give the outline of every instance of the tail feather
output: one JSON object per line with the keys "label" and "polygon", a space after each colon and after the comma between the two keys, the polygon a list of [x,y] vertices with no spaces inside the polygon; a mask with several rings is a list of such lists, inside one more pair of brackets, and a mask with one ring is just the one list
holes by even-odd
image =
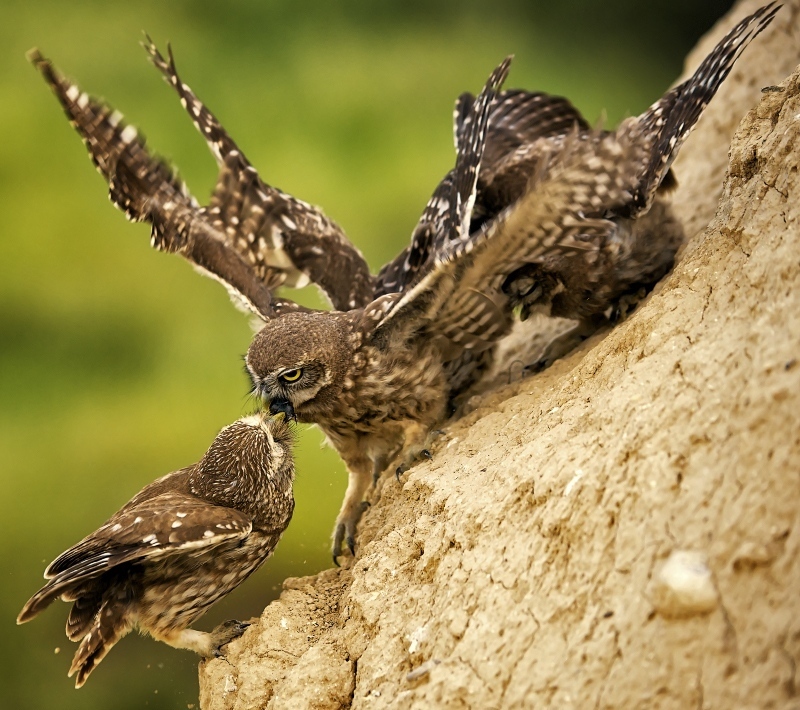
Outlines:
{"label": "tail feather", "polygon": [[67,619],[65,632],[70,641],[78,641],[88,634],[102,605],[102,591],[90,589],[86,589],[77,594]]}
{"label": "tail feather", "polygon": [[95,621],[83,638],[74,656],[69,672],[68,677],[75,675],[75,687],[80,688],[94,669],[103,659],[114,645],[130,631],[132,626],[128,617],[128,606],[115,600],[112,605],[107,597],[100,606],[95,616]]}

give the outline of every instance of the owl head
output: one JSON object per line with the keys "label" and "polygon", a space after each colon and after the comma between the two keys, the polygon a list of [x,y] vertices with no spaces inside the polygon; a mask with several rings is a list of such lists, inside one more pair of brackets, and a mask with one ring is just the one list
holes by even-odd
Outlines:
{"label": "owl head", "polygon": [[348,318],[343,313],[327,312],[303,312],[285,314],[268,322],[252,341],[245,359],[247,371],[253,383],[253,391],[266,402],[272,414],[283,412],[287,418],[306,420],[313,414],[325,412],[335,404],[347,374],[352,366],[354,352]]}

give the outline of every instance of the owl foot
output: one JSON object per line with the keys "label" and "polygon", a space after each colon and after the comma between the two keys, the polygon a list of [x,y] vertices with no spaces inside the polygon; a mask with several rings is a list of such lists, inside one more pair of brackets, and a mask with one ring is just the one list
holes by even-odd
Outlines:
{"label": "owl foot", "polygon": [[251,624],[247,622],[241,622],[237,620],[228,620],[218,625],[210,634],[213,657],[222,657],[226,654],[222,653],[221,647],[241,636],[244,632]]}
{"label": "owl foot", "polygon": [[430,460],[434,457],[428,449],[423,449],[415,454],[408,455],[400,466],[398,466],[395,473],[398,481],[399,482],[402,475],[418,461],[420,457]]}
{"label": "owl foot", "polygon": [[355,556],[355,534],[357,525],[363,512],[370,507],[369,501],[363,501],[355,508],[357,514],[348,518],[343,518],[341,513],[335,529],[332,553],[333,561],[336,566],[340,566],[338,559],[342,553],[342,543],[346,544],[348,549],[353,557]]}
{"label": "owl foot", "polygon": [[339,558],[342,554],[342,544],[346,543],[348,549],[353,557],[355,556],[355,531],[358,520],[344,520],[338,522],[335,528],[332,551],[332,558],[334,563],[337,567],[341,566],[339,562]]}

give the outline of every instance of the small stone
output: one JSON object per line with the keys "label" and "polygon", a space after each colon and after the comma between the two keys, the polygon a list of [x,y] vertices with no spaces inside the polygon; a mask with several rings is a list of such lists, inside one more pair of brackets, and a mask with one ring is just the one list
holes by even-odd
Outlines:
{"label": "small stone", "polygon": [[652,601],[657,612],[666,618],[683,617],[709,613],[718,606],[718,596],[705,554],[701,552],[675,550],[656,573],[653,582]]}

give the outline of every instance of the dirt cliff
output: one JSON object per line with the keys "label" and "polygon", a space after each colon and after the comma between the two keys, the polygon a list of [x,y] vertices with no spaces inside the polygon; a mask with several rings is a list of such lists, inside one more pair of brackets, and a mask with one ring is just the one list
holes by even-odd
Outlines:
{"label": "dirt cliff", "polygon": [[[675,269],[629,319],[544,372],[482,397],[479,407],[445,429],[430,461],[412,468],[399,486],[390,476],[361,523],[359,554],[350,568],[286,582],[283,594],[239,640],[229,645],[227,657],[200,664],[201,705],[208,710],[263,708],[496,708],[527,707],[799,708],[797,666],[800,656],[800,163],[800,72],[785,78],[800,60],[800,0],[792,0],[745,53],[680,156],[675,203],[692,237]],[[759,5],[746,1],[720,22],[686,62],[690,70],[735,21]]]}

